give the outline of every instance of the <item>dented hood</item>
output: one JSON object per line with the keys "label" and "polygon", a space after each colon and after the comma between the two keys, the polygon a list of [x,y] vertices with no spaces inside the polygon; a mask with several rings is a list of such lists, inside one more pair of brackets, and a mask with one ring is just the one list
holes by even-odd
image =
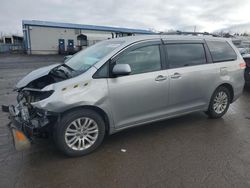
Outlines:
{"label": "dented hood", "polygon": [[26,86],[31,82],[41,77],[48,75],[51,70],[57,66],[60,65],[59,63],[57,64],[55,64],[48,66],[37,69],[31,72],[20,80],[17,84],[16,87],[17,89],[22,88]]}

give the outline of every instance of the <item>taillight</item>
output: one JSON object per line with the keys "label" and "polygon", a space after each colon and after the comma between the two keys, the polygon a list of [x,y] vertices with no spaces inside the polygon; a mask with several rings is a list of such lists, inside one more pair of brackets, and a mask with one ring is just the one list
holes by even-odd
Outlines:
{"label": "taillight", "polygon": [[246,67],[246,63],[244,62],[240,63],[239,65],[241,69],[245,69]]}

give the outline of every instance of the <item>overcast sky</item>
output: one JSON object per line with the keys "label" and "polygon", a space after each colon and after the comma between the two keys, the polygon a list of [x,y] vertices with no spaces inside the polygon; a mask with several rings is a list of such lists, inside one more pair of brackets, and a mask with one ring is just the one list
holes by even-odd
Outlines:
{"label": "overcast sky", "polygon": [[127,27],[131,28],[152,29],[163,31],[166,31],[171,29],[178,30],[192,31],[196,25],[197,31],[206,31],[210,32],[216,30],[237,25],[248,25],[249,19],[250,0],[244,0],[239,1],[235,0],[195,0],[191,1],[181,0],[88,0],[90,1],[82,0],[0,0],[0,32],[9,33],[22,33],[21,22],[24,19],[29,19],[48,21],[66,22],[73,23],[96,25],[115,26]]}

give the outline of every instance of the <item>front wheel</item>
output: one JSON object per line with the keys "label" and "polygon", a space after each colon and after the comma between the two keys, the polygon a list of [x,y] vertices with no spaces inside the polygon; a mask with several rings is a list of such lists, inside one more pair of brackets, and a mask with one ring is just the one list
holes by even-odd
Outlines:
{"label": "front wheel", "polygon": [[227,111],[229,107],[231,99],[231,96],[229,91],[226,87],[220,86],[222,87],[217,88],[215,92],[213,94],[211,98],[208,110],[206,113],[207,113],[209,117],[214,118],[219,118],[223,116]]}
{"label": "front wheel", "polygon": [[95,111],[83,109],[78,109],[80,110],[75,110],[68,113],[64,114],[60,122],[55,126],[54,133],[54,139],[56,144],[60,150],[64,153],[69,156],[80,156],[85,155],[95,150],[102,142],[104,138],[105,132],[105,125],[103,120],[101,116],[97,113]]}

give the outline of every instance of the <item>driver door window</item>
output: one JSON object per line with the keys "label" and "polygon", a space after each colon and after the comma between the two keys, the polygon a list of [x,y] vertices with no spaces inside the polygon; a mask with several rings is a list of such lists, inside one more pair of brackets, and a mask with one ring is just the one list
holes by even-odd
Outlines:
{"label": "driver door window", "polygon": [[149,46],[138,48],[127,53],[116,60],[116,64],[129,64],[131,68],[131,75],[136,74],[145,73],[150,72],[157,71],[161,70],[161,64],[159,46],[157,45],[152,45],[150,46]]}

